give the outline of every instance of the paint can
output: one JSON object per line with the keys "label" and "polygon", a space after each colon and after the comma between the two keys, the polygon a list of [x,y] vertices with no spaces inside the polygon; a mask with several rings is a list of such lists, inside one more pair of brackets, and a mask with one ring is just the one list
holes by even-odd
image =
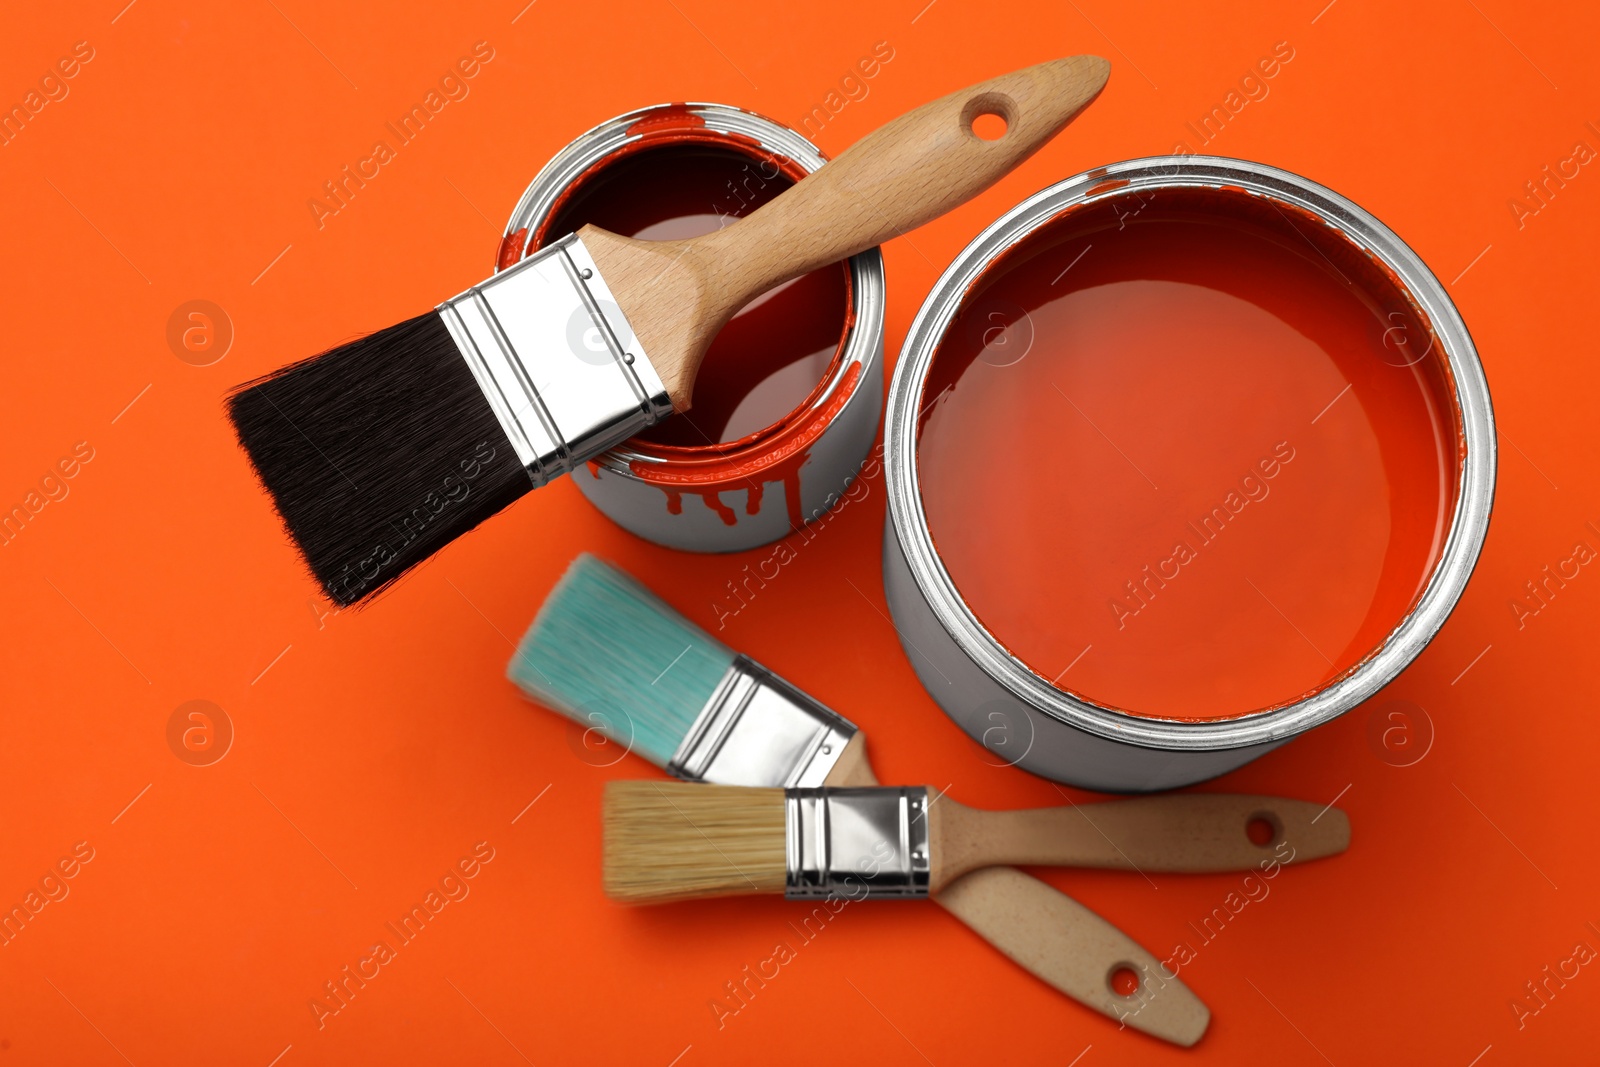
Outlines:
{"label": "paint can", "polygon": [[[1485,376],[1467,329],[1441,283],[1396,234],[1351,201],[1311,181],[1271,166],[1217,157],[1173,156],[1128,161],[1069,178],[1022,202],[977,237],[938,280],[909,330],[889,391],[885,438],[889,510],[884,549],[885,592],[903,646],[930,695],[993,759],[1084,788],[1130,793],[1180,787],[1228,772],[1365,701],[1414,661],[1459,600],[1486,537],[1496,466],[1496,436]],[[1243,360],[1270,380],[1305,355],[1307,373],[1325,374],[1321,392],[1296,393],[1293,383],[1216,394],[1225,414],[1187,424],[1186,396],[1212,388],[1184,368]],[[990,392],[1002,417],[1040,393],[1058,408],[1038,407],[1073,444],[1017,454],[1003,420],[981,421]],[[1209,444],[1262,419],[1261,458],[1241,451],[1242,480],[1210,490],[1191,472],[1215,460]],[[1231,346],[1208,364],[1208,322],[1260,321],[1274,340],[1257,352]],[[1135,269],[1133,248],[1178,237],[1210,250],[1193,262]],[[1099,575],[1094,554],[1125,557],[1128,581],[1100,600],[1078,588]],[[1122,358],[1140,367],[1149,340],[1173,376],[1107,377]],[[1222,240],[1260,251],[1239,255],[1238,277],[1258,277],[1262,296],[1236,291]],[[1300,282],[1327,294],[1328,308],[1296,306]],[[1168,538],[1141,571],[1135,541]],[[1192,301],[1190,321],[1148,304]],[[1125,518],[1128,513],[1190,519],[1180,527]],[[1151,694],[1191,693],[1199,714]],[[1031,561],[1015,562],[1016,544],[1042,545]],[[1111,485],[1129,487],[1097,504],[1092,495]],[[1225,639],[1232,632],[1259,635],[1260,646]],[[1022,597],[1030,614],[1003,606],[1004,597]],[[1304,607],[1316,603],[1338,607],[1338,619]],[[1116,669],[1095,673],[1096,647]],[[1253,692],[1260,699],[1227,705],[1227,695]],[[1255,669],[1254,649],[1280,649]],[[1311,520],[1320,516],[1331,528],[1321,541]],[[1314,545],[1281,534],[1312,530]],[[1293,418],[1272,409],[1293,396]]]}
{"label": "paint can", "polygon": [[[671,548],[731,553],[775,541],[831,509],[853,480],[874,440],[883,393],[884,268],[880,252],[875,248],[780,287],[750,303],[719,333],[696,382],[694,406],[579,468],[572,476],[582,494],[611,519],[636,535]],[[507,225],[497,261],[497,271],[587,222],[641,240],[685,238],[709,231],[751,211],[823,164],[824,156],[801,134],[753,112],[712,102],[642,108],[601,124],[578,137],[544,166],[525,192]]]}

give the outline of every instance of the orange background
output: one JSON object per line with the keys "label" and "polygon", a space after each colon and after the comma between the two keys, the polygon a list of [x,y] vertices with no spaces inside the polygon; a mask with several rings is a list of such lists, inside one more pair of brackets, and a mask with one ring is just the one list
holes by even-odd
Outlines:
{"label": "orange background", "polygon": [[[0,153],[8,340],[0,385],[0,506],[20,504],[80,441],[94,455],[0,552],[5,741],[0,750],[0,904],[20,903],[79,841],[94,855],[0,954],[0,1063],[639,1062],[1025,1062],[1524,1063],[1587,1059],[1600,1038],[1600,967],[1587,966],[1520,1025],[1510,1003],[1582,942],[1598,950],[1593,641],[1600,580],[1586,567],[1520,627],[1510,600],[1581,541],[1600,549],[1600,482],[1593,463],[1593,251],[1600,234],[1600,174],[1589,164],[1520,224],[1507,202],[1582,142],[1600,148],[1599,18],[1575,4],[1308,2],[1239,5],[933,2],[764,4],[647,0],[616,10],[565,0],[355,7],[290,0],[212,6],[166,0],[14,9],[0,38],[0,104],[18,103],[81,40],[95,55]],[[331,614],[305,576],[221,416],[225,389],[356,332],[394,322],[488,274],[501,223],[540,164],[585,127],[639,105],[686,98],[735,102],[794,124],[882,40],[895,56],[818,137],[832,153],[903,110],[984,77],[1066,53],[1101,52],[1115,63],[1108,92],[1066,135],[974,203],[888,246],[890,359],[934,276],[985,223],[1035,189],[1095,164],[1168,151],[1280,40],[1296,55],[1208,147],[1293,169],[1353,197],[1397,230],[1448,284],[1480,346],[1504,434],[1495,521],[1462,606],[1417,663],[1371,704],[1206,788],[1340,800],[1357,832],[1347,856],[1284,872],[1181,972],[1215,1013],[1211,1032],[1187,1054],[1125,1030],[1044,988],[931,904],[849,908],[720,1030],[708,1003],[790,932],[802,906],[769,899],[627,911],[599,893],[598,804],[604,780],[658,773],[634,758],[600,768],[566,721],[527,704],[501,675],[514,641],[569,558],[587,548],[629,567],[703,625],[729,579],[760,555],[685,556],[627,536],[562,483],[527,497],[364,611]],[[990,762],[923,694],[882,612],[882,485],[827,526],[721,635],[864,725],[883,778],[949,786],[965,802],[998,807],[1059,801],[1050,783]],[[1045,875],[1163,957],[1240,882],[1238,876]],[[481,40],[495,51],[469,89],[320,230],[305,203]],[[480,840],[495,851],[470,888],[319,1031],[309,1001]],[[223,360],[197,368],[168,347],[167,318],[194,298],[223,307],[237,335]],[[222,707],[236,734],[222,761],[197,767],[178,759],[165,731],[175,708],[197,698]],[[1420,762],[1421,715],[1385,749],[1370,730],[1375,709],[1396,699],[1422,707],[1435,735]]]}

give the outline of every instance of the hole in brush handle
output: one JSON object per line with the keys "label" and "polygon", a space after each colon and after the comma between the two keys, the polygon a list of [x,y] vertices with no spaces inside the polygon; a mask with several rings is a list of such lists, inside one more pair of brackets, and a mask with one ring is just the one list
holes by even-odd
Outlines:
{"label": "hole in brush handle", "polygon": [[1015,125],[1017,104],[1006,94],[992,91],[982,93],[968,101],[961,114],[961,126],[974,140],[989,143],[1003,141]]}
{"label": "hole in brush handle", "polygon": [[1263,811],[1251,814],[1245,823],[1245,833],[1248,840],[1254,845],[1264,848],[1276,845],[1283,837],[1282,821],[1273,813]]}

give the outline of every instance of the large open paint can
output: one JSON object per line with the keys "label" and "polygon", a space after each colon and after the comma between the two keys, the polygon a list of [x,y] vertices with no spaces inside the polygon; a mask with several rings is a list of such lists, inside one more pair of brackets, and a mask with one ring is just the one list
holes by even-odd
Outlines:
{"label": "large open paint can", "polygon": [[890,387],[885,435],[889,512],[883,557],[888,601],[905,650],[936,702],[994,756],[1055,780],[1110,792],[1181,787],[1231,770],[1368,699],[1419,655],[1459,600],[1486,537],[1496,466],[1495,432],[1485,377],[1467,329],[1440,282],[1398,236],[1354,203],[1315,183],[1270,166],[1223,158],[1179,156],[1128,161],[1068,179],[1024,201],[975,239],[940,278],[913,323]]}

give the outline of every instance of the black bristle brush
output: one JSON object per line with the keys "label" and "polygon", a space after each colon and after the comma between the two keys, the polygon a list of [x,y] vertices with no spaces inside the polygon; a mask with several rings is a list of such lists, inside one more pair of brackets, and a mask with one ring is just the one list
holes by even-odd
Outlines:
{"label": "black bristle brush", "polygon": [[[1016,71],[918,108],[876,131],[746,218],[697,239],[644,243],[587,226],[425,314],[291,366],[240,388],[227,403],[238,437],[317,579],[335,603],[347,606],[386,587],[417,563],[517,498],[689,405],[696,371],[717,331],[740,307],[778,284],[881,243],[975,196],[1022,162],[1093,100],[1105,83],[1110,66],[1098,57],[1078,56]],[[983,141],[970,126],[982,114],[999,114],[1008,126],[1001,138]]]}
{"label": "black bristle brush", "polygon": [[531,488],[529,478],[439,314],[430,312],[247,384],[228,399],[229,416],[261,480],[276,501],[288,532],[300,547],[317,581],[342,606],[374,593],[460,535],[511,503]]}

